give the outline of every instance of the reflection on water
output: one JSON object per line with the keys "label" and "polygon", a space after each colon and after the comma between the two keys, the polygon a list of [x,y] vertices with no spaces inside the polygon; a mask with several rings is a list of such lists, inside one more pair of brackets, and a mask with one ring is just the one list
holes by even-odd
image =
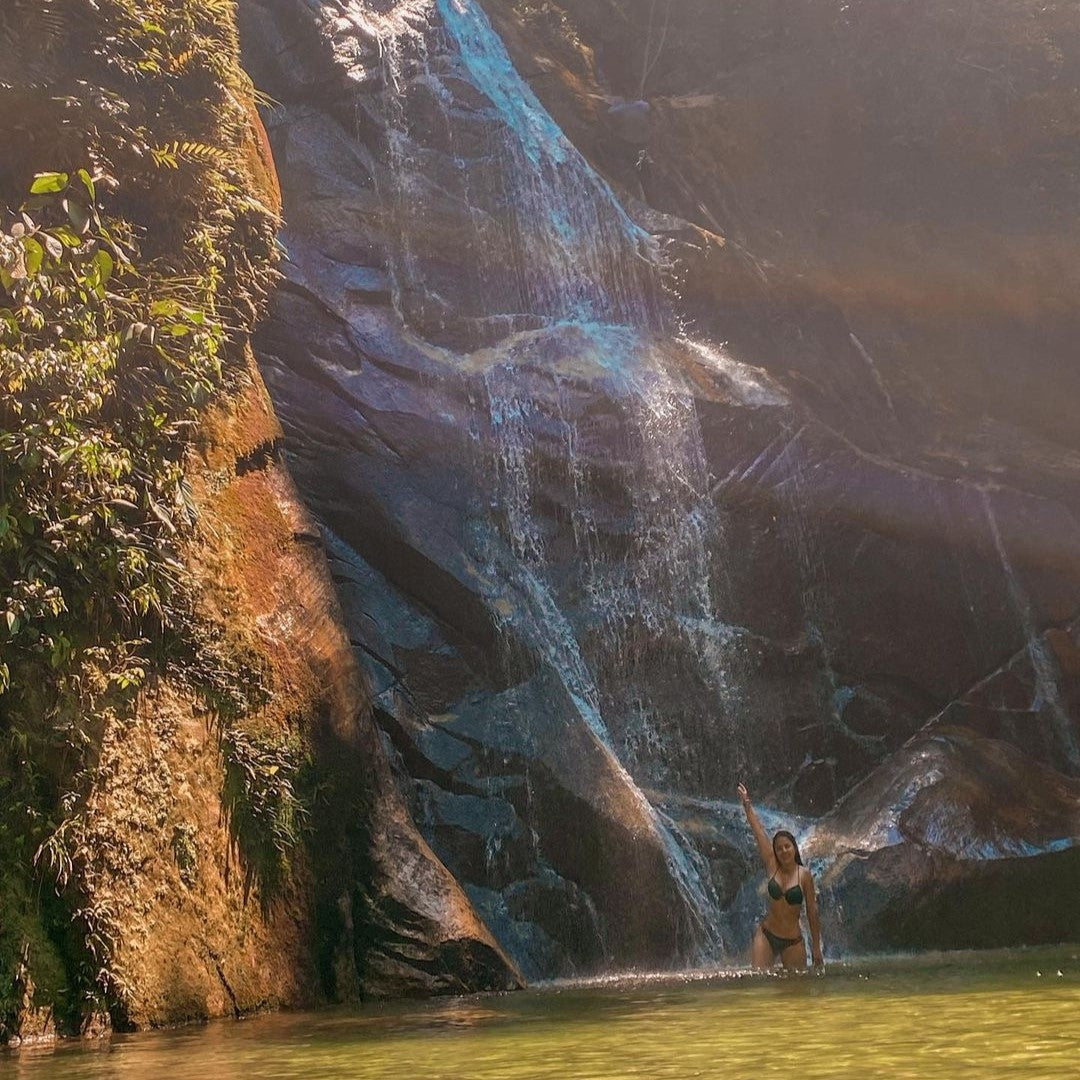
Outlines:
{"label": "reflection on water", "polygon": [[366,1007],[357,1011],[269,1016],[178,1031],[115,1037],[95,1048],[72,1045],[0,1056],[0,1075],[37,1080],[289,1080],[385,1080],[414,1077],[429,1080],[615,1080],[704,1077],[800,1080],[942,1078],[1060,1078],[1077,1075],[1080,1050],[1080,948],[1062,948],[865,961],[832,967],[824,976],[772,977],[736,972],[696,972],[681,978],[650,976],[553,985],[529,992]]}

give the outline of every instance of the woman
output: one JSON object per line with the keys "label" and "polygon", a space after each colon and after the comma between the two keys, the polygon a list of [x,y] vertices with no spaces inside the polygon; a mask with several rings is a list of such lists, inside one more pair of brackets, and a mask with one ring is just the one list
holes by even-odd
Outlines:
{"label": "woman", "polygon": [[806,969],[806,951],[800,921],[802,907],[805,902],[811,934],[813,964],[817,969],[824,966],[816,895],[812,874],[804,867],[794,836],[786,830],[777,831],[770,843],[743,784],[739,784],[738,793],[748,822],[754,834],[762,860],[769,875],[768,886],[769,910],[755,932],[752,944],[752,963],[755,968],[768,969],[780,958],[784,968],[789,970]]}

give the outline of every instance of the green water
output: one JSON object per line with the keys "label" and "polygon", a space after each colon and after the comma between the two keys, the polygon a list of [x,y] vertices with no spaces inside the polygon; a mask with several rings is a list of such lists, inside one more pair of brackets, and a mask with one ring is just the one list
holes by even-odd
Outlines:
{"label": "green water", "polygon": [[717,1077],[732,1080],[875,1078],[1054,1078],[1080,1076],[1080,946],[1051,949],[866,961],[831,967],[823,976],[774,977],[740,973],[628,979],[587,985],[553,986],[516,994],[477,996],[309,1014],[273,1015],[176,1031],[117,1036],[93,1048],[75,1044],[0,1056],[0,1075],[42,1080],[257,1080],[276,1077],[309,1080],[535,1080]]}

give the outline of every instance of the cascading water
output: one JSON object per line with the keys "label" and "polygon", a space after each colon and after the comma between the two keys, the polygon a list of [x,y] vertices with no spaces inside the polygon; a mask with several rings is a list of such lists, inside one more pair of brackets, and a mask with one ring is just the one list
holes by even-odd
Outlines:
{"label": "cascading water", "polygon": [[[458,300],[497,325],[512,326],[514,317],[602,319],[642,326],[659,324],[662,310],[646,283],[652,272],[653,239],[632,223],[604,182],[593,172],[518,75],[480,5],[472,0],[406,0],[385,10],[356,0],[339,20],[334,32],[342,47],[355,49],[354,63],[361,78],[368,79],[367,53],[375,47],[385,84],[388,125],[386,138],[395,186],[383,196],[396,209],[398,242],[392,253],[397,305],[407,322],[441,300],[437,283],[421,270],[414,243],[427,229],[436,234],[444,225],[440,202],[465,206],[471,227],[452,271],[469,285]],[[483,119],[496,112],[500,136],[484,139],[485,177],[496,175],[498,185],[477,185],[464,158],[469,116],[443,82],[465,75],[486,102],[473,107]],[[447,149],[457,165],[453,190],[434,190],[427,172],[425,141],[436,140]],[[462,70],[446,73],[431,56],[455,53]],[[432,38],[445,38],[434,50]]]}
{"label": "cascading water", "polygon": [[499,156],[498,168],[505,182],[504,216],[494,239],[515,252],[514,264],[522,311],[556,318],[595,319],[641,326],[659,322],[660,309],[646,283],[652,269],[645,264],[653,245],[650,237],[631,222],[611,192],[571,144],[517,72],[481,7],[475,0],[435,0],[442,23],[475,87],[490,101],[506,134],[493,149]]}
{"label": "cascading water", "polygon": [[[485,373],[492,425],[491,442],[496,449],[495,471],[516,562],[490,575],[511,585],[516,600],[508,621],[547,660],[578,712],[609,753],[616,768],[639,798],[642,811],[657,824],[676,881],[696,916],[696,931],[703,946],[697,961],[713,955],[724,945],[717,931],[718,900],[709,879],[707,865],[688,837],[672,820],[652,806],[639,791],[615,753],[604,719],[601,694],[572,627],[549,580],[548,559],[532,503],[535,448],[528,421],[536,403],[521,394],[512,365],[499,365]],[[590,547],[591,529],[580,532],[580,573],[591,610],[584,619],[605,625],[608,651],[616,655],[625,643],[622,631],[632,612],[658,626],[673,626],[672,609],[681,600],[704,603],[708,577],[698,591],[679,590],[674,601],[669,590],[682,584],[672,579],[672,568],[681,565],[685,553],[685,567],[705,573],[704,533],[694,508],[680,516],[673,500],[659,499],[634,508],[635,559],[613,565]],[[566,433],[571,446],[579,433],[572,423]],[[580,465],[572,450],[566,459],[572,471]],[[669,477],[647,473],[648,478],[661,484]],[[627,575],[627,566],[633,566],[634,578]]]}
{"label": "cascading water", "polygon": [[[382,193],[395,206],[401,241],[393,255],[394,302],[404,322],[436,341],[453,316],[477,312],[461,340],[483,344],[493,325],[505,335],[495,345],[466,354],[445,352],[450,368],[481,370],[490,428],[476,444],[494,449],[495,513],[511,559],[488,539],[477,550],[506,596],[489,598],[499,618],[542,659],[634,793],[661,838],[673,877],[694,915],[704,956],[716,950],[717,901],[702,860],[672,823],[650,805],[618,761],[609,732],[595,669],[609,666],[613,682],[623,675],[634,623],[651,643],[666,634],[683,635],[719,705],[728,695],[724,629],[712,612],[709,552],[719,533],[691,392],[668,368],[656,337],[664,325],[651,239],[629,219],[613,194],[573,147],[518,74],[476,0],[412,1],[380,14],[359,3],[349,8],[355,26],[377,45],[392,124],[386,140],[394,191]],[[624,477],[630,501],[621,558],[604,552],[587,498],[595,463],[583,462],[578,448],[589,443],[588,417],[559,415],[550,388],[568,373],[552,371],[543,390],[534,385],[556,350],[611,382],[624,409],[617,422],[628,451]],[[536,508],[544,441],[554,427],[566,439],[570,487],[582,501],[567,508],[573,525],[576,581],[555,583],[550,570],[551,557]],[[456,283],[466,282],[461,306],[446,297],[415,250],[418,235],[440,228],[439,204],[445,199],[468,204],[469,233],[461,237]],[[478,185],[458,143],[468,137],[469,117],[446,83],[464,78],[483,96],[469,107],[484,117],[483,152],[499,183]],[[425,167],[426,145],[435,140],[457,161],[454,190],[432,191]],[[580,594],[576,622],[603,627],[587,658],[567,612],[568,593]]]}

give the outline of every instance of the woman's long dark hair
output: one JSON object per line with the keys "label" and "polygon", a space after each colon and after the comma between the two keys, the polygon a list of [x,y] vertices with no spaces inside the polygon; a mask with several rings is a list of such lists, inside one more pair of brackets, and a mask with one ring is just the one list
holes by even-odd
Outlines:
{"label": "woman's long dark hair", "polygon": [[790,832],[786,830],[781,830],[775,833],[772,842],[774,857],[776,856],[776,844],[778,840],[783,837],[790,840],[795,850],[795,861],[797,865],[802,866],[804,865],[795,836]]}

